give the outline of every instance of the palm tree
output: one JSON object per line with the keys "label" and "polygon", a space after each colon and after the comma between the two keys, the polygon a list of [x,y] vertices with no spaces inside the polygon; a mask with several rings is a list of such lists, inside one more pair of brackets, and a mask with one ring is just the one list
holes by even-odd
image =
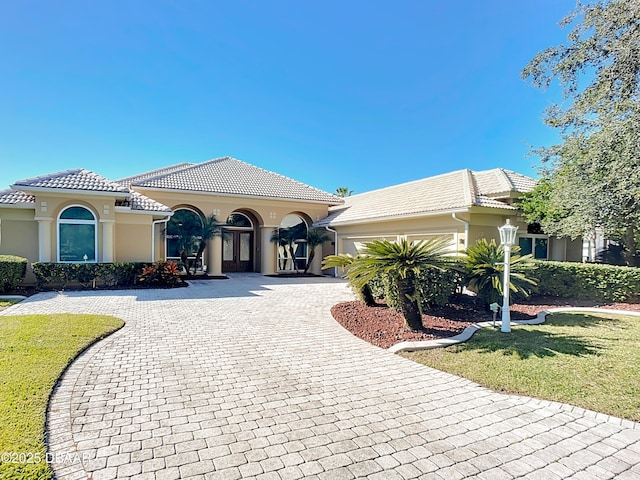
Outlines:
{"label": "palm tree", "polygon": [[[504,247],[496,244],[495,240],[479,239],[475,245],[467,248],[463,265],[466,271],[465,280],[469,289],[474,292],[488,305],[501,300],[503,295]],[[509,289],[516,294],[529,295],[529,288],[536,285],[535,281],[527,277],[524,272],[534,267],[531,255],[519,256],[520,247],[516,246],[511,248],[513,253],[510,260],[511,269]]]}
{"label": "palm tree", "polygon": [[194,236],[197,243],[199,241],[194,263],[193,268],[194,268],[193,273],[195,275],[198,263],[206,247],[207,242],[216,236],[222,234],[222,228],[220,223],[216,219],[215,215],[211,214],[202,220],[200,228],[196,230]]}
{"label": "palm tree", "polygon": [[352,195],[353,193],[353,191],[348,189],[348,187],[338,187],[336,190],[336,195],[340,197],[347,197]]}
{"label": "palm tree", "polygon": [[[354,257],[348,254],[340,254],[336,255],[330,255],[324,258],[322,264],[322,268],[344,268],[347,272],[354,262],[360,261],[360,257]],[[376,304],[374,296],[368,283],[366,283],[357,289],[352,281],[352,283],[353,287],[359,300],[367,306],[375,306]]]}
{"label": "palm tree", "polygon": [[330,238],[326,231],[318,228],[314,228],[307,231],[307,238],[308,258],[305,266],[304,273],[306,274],[310,268],[311,264],[315,257],[315,248],[321,245],[330,240]]}
{"label": "palm tree", "polygon": [[384,240],[377,240],[365,244],[360,256],[355,259],[347,269],[346,276],[356,288],[360,289],[370,282],[374,277],[381,275],[389,275],[396,285],[399,305],[405,321],[405,326],[409,329],[415,331],[423,328],[422,321],[421,304],[415,278],[422,270],[431,269],[443,270],[452,265],[452,261],[448,256],[450,240],[440,237],[415,243],[409,242],[405,239],[399,242],[392,242]]}
{"label": "palm tree", "polygon": [[283,248],[284,255],[281,261],[280,270],[285,270],[287,259],[290,256],[292,264],[291,269],[297,269],[296,262],[296,254],[294,245],[297,240],[305,239],[306,235],[306,225],[303,221],[298,224],[290,227],[283,227],[273,231],[270,240],[271,242],[276,243]]}

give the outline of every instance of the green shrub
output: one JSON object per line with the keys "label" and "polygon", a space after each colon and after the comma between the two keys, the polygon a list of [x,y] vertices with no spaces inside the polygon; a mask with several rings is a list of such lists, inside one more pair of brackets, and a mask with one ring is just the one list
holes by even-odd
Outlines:
{"label": "green shrub", "polygon": [[570,297],[598,301],[634,301],[640,299],[640,268],[601,264],[586,264],[570,262],[535,261],[535,267],[531,274],[537,281],[536,294],[566,298]]}
{"label": "green shrub", "polygon": [[64,264],[45,262],[32,263],[32,268],[36,278],[36,285],[37,289],[41,289],[55,286],[64,289],[72,279],[71,276],[70,264]]}
{"label": "green shrub", "polygon": [[172,287],[177,286],[182,282],[177,264],[172,261],[156,261],[153,265],[145,266],[142,271],[138,279],[139,283],[143,285],[159,287]]}
{"label": "green shrub", "polygon": [[0,292],[9,292],[17,288],[21,283],[26,273],[27,262],[26,258],[10,255],[0,255]]}
{"label": "green shrub", "polygon": [[49,288],[57,288],[64,289],[71,284],[78,284],[84,288],[95,288],[99,286],[114,287],[118,286],[127,287],[135,285],[138,276],[146,264],[138,262],[94,263],[57,263],[44,262],[33,264],[33,270],[36,277],[36,284],[38,289]]}
{"label": "green shrub", "polygon": [[[453,268],[444,270],[432,269],[424,269],[416,276],[416,283],[420,298],[421,309],[426,310],[430,307],[435,306],[442,306],[447,304],[460,287],[461,283],[461,276],[460,272]],[[376,276],[369,284],[373,293],[375,298],[384,298],[387,305],[394,310],[400,311],[396,285],[392,278],[388,275]]]}
{"label": "green shrub", "polygon": [[137,280],[137,277],[146,264],[141,262],[117,262],[113,263],[107,263],[99,264],[97,272],[97,276],[101,284],[108,287],[125,286],[131,286],[135,284]]}
{"label": "green shrub", "polygon": [[[503,289],[505,250],[503,245],[499,245],[493,240],[479,239],[476,244],[466,249],[466,256],[463,262],[465,273],[464,280],[468,289],[476,294],[487,306],[502,299]],[[519,256],[520,247],[514,246],[510,258],[510,268],[509,289],[514,299],[526,297],[530,294],[536,282],[531,277],[531,271],[533,267],[531,255]]]}

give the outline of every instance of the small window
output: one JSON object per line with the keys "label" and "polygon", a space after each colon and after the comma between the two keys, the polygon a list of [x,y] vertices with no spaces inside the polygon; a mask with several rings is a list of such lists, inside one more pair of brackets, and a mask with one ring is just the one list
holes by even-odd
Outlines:
{"label": "small window", "polygon": [[520,254],[523,255],[533,254],[534,259],[541,259],[545,260],[548,259],[548,238],[545,236],[527,236],[518,238],[518,243],[520,247]]}
{"label": "small window", "polygon": [[81,206],[71,206],[62,211],[58,220],[58,262],[97,262],[97,225],[96,218],[90,210]]}

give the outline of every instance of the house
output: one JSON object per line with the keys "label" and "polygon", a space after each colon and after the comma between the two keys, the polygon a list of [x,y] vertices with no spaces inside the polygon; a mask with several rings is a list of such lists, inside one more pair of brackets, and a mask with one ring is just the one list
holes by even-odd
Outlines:
{"label": "house", "polygon": [[393,241],[404,239],[414,241],[443,236],[451,239],[452,250],[462,251],[482,238],[499,240],[498,227],[504,224],[507,219],[519,227],[518,242],[522,254],[532,254],[539,259],[582,261],[582,242],[550,237],[544,234],[534,225],[526,225],[514,202],[522,193],[531,191],[535,185],[535,179],[501,168],[482,171],[460,170],[346,197],[345,203],[330,207],[328,216],[314,225],[335,231],[337,252],[355,255],[364,243],[378,239]]}
{"label": "house", "polygon": [[[344,202],[341,198],[286,177],[229,157],[225,157],[195,164],[182,163],[113,182],[95,173],[82,169],[70,170],[18,181],[0,193],[0,254],[11,254],[25,257],[31,262],[92,262],[149,261],[179,257],[172,232],[181,225],[172,219],[199,218],[212,214],[225,225],[224,234],[210,240],[204,253],[204,267],[210,275],[222,275],[226,272],[253,271],[265,274],[275,273],[278,268],[289,269],[294,268],[284,250],[271,240],[274,230],[300,225],[304,228],[327,216],[329,207]],[[308,252],[303,241],[296,245],[298,267],[306,261]],[[319,273],[321,258],[319,254],[311,270]]]}
{"label": "house", "polygon": [[[520,227],[518,241],[523,253],[533,253],[536,258],[581,261],[583,244],[565,239],[550,238],[523,221],[514,202],[522,193],[533,189],[536,180],[501,168],[483,171],[461,170],[343,198],[233,158],[224,157],[200,163],[183,163],[114,181],[84,169],[69,170],[15,182],[8,190],[0,191],[0,253],[24,256],[31,262],[104,262],[150,261],[180,258],[179,232],[185,222],[199,222],[212,213],[224,226],[223,233],[207,242],[200,268],[215,277],[230,272],[260,272],[264,274],[303,268],[309,255],[304,232],[313,225],[333,233],[335,241],[324,246],[323,255],[317,254],[310,271],[320,273],[322,256],[332,253],[356,253],[365,242],[378,239],[415,241],[436,236],[450,237],[453,250],[461,251],[481,238],[498,238],[498,229],[507,218]],[[278,242],[278,232],[284,229],[302,232],[292,246],[296,257],[295,266],[290,252]]]}

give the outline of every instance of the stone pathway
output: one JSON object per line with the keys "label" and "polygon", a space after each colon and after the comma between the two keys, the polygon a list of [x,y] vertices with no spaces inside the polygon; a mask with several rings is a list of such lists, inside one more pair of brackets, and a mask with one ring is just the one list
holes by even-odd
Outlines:
{"label": "stone pathway", "polygon": [[422,366],[356,339],[331,319],[330,305],[353,298],[346,284],[337,279],[283,279],[251,274],[218,281],[195,281],[188,289],[42,293],[0,313],[6,315],[34,313],[77,312],[108,314],[125,319],[125,328],[86,351],[67,371],[52,398],[48,421],[50,452],[57,479],[231,479],[247,478],[287,480],[301,478],[338,479],[516,479],[640,479],[640,425],[561,404],[491,392],[469,381]]}

